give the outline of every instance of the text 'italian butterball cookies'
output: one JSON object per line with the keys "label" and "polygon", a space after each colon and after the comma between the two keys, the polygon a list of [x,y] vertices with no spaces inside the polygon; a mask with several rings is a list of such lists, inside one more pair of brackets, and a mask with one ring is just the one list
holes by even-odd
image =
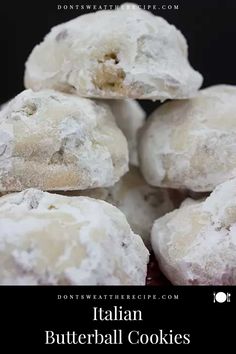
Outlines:
{"label": "text 'italian butterball cookies'", "polygon": [[128,169],[128,149],[126,139],[116,124],[110,109],[105,104],[71,95],[61,93],[51,90],[43,90],[37,93],[27,89],[9,102],[0,113],[0,191],[20,191],[27,188],[34,187],[45,190],[70,190],[112,186]]}
{"label": "text 'italian butterball cookies'", "polygon": [[142,130],[139,146],[140,162],[141,169],[146,181],[152,185],[163,187],[178,188],[186,188],[195,191],[211,191],[219,184],[232,177],[236,177],[236,87],[228,85],[217,85],[200,91],[196,97],[188,100],[168,102],[156,110],[151,116]]}
{"label": "text 'italian butterball cookies'", "polygon": [[174,285],[236,285],[236,179],[232,179],[218,186],[205,201],[197,201],[184,203],[182,207],[162,217],[155,222],[152,231],[151,240],[153,249],[162,271]]}
{"label": "text 'italian butterball cookies'", "polygon": [[34,48],[26,63],[25,80],[25,87],[37,90],[44,88],[51,88],[76,94],[86,97],[109,98],[128,98],[162,100],[170,98],[184,98],[193,96],[202,83],[202,76],[191,67],[188,61],[188,49],[186,41],[180,31],[163,19],[139,8],[133,9],[133,5],[124,5],[116,11],[101,11],[84,15],[52,28],[50,32],[41,43]]}
{"label": "text 'italian butterball cookies'", "polygon": [[123,214],[115,207],[105,202],[85,197],[67,197],[48,193],[33,189],[30,189],[20,193],[10,194],[0,198],[0,284],[18,284],[87,285],[145,285],[148,256],[148,252],[139,236],[133,233]]}

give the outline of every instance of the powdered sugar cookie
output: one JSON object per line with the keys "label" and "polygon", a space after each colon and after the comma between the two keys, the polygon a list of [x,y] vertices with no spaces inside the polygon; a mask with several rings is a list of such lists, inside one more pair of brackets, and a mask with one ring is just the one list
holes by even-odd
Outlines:
{"label": "powdered sugar cookie", "polygon": [[139,236],[133,233],[123,214],[115,207],[105,202],[85,197],[67,197],[31,189],[20,193],[10,194],[0,198],[0,284],[13,284],[17,285],[24,284],[37,285],[41,284],[66,285],[145,285],[148,257],[148,252]]}
{"label": "powdered sugar cookie", "polygon": [[196,97],[188,100],[168,102],[156,110],[150,117],[142,130],[139,146],[140,164],[143,174],[147,182],[152,185],[161,187],[178,188],[176,189],[185,188],[199,192],[211,191],[219,184],[233,177],[236,177],[236,156],[235,152],[236,140],[236,87],[228,85],[218,85],[200,91]]}
{"label": "powdered sugar cookie", "polygon": [[9,102],[0,113],[0,191],[20,191],[30,187],[35,187],[45,190],[70,190],[112,186],[128,169],[128,151],[126,139],[116,124],[109,107],[102,103],[61,93],[51,90],[44,90],[37,93],[27,89]]}
{"label": "powdered sugar cookie", "polygon": [[25,87],[37,90],[44,88],[50,88],[91,98],[128,98],[161,100],[177,98],[184,98],[193,96],[202,83],[202,76],[191,67],[188,61],[188,49],[186,41],[181,32],[162,18],[154,15],[150,12],[139,9],[129,9],[130,5],[123,6],[117,10],[109,10],[86,14],[52,28],[50,32],[41,43],[34,48],[26,63],[25,80]]}
{"label": "powdered sugar cookie", "polygon": [[153,249],[162,271],[174,285],[236,285],[236,179],[232,179],[218,186],[206,200],[202,201],[185,202],[182,207],[171,212],[162,217],[155,222],[152,230],[151,239]]}

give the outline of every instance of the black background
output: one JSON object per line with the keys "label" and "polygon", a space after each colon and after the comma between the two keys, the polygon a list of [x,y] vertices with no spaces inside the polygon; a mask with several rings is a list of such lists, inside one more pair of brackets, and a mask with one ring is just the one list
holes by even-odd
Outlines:
{"label": "black background", "polygon": [[[190,61],[194,68],[202,73],[204,77],[204,87],[214,84],[224,83],[231,84],[236,84],[236,0],[231,0],[140,0],[135,2],[142,4],[179,4],[179,10],[160,10],[154,11],[155,15],[163,16],[168,21],[180,29],[187,39],[189,46],[189,55]],[[7,101],[23,89],[23,82],[24,64],[33,47],[40,42],[52,26],[74,18],[86,11],[66,10],[57,10],[57,4],[96,4],[96,1],[80,0],[63,0],[35,1],[27,2],[23,0],[19,1],[4,0],[0,6],[0,103]],[[142,102],[149,113],[158,104],[149,101]],[[98,3],[103,4],[119,4],[125,1],[118,1],[105,0]]]}
{"label": "black background", "polygon": [[[234,322],[236,291],[236,287],[126,287],[33,287],[2,287],[0,293],[1,304],[0,339],[0,349],[2,353],[11,353],[12,347],[16,347],[17,351],[35,353],[87,353],[90,349],[94,352],[111,353],[128,349],[134,351],[138,350],[149,353],[194,353],[200,351],[200,353],[235,353],[235,327]],[[45,330],[52,330],[56,333],[65,333],[69,330],[78,333],[92,333],[96,327],[102,333],[108,333],[114,329],[123,329],[124,339],[131,330],[138,330],[142,333],[158,333],[159,328],[167,332],[171,329],[176,333],[190,333],[192,342],[188,345],[133,345],[124,340],[124,345],[64,345],[45,345]],[[57,294],[141,294],[156,294],[158,298],[164,294],[178,294],[180,300],[154,300],[150,301],[142,300],[97,300],[93,301],[77,300],[57,300]],[[101,307],[105,310],[110,309],[116,305],[131,310],[141,310],[143,321],[137,322],[93,321],[93,306]],[[213,301],[213,293],[218,291],[231,292],[231,302],[217,303]]]}

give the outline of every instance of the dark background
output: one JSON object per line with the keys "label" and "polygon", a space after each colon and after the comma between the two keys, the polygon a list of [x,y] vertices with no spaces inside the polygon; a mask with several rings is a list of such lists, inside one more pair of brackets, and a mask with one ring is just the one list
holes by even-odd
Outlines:
{"label": "dark background", "polygon": [[[189,43],[189,56],[192,66],[203,74],[204,78],[203,87],[219,83],[236,84],[236,0],[230,0],[158,0],[134,1],[140,4],[179,4],[179,10],[160,10],[154,11],[155,15],[161,16],[181,30]],[[57,10],[57,4],[96,4],[96,1],[80,0],[64,0],[36,1],[27,2],[23,0],[16,2],[9,0],[4,0],[0,6],[0,105],[24,89],[23,82],[24,64],[33,47],[40,42],[52,26],[76,17],[86,11],[66,10]],[[148,101],[141,101],[149,113],[158,103]],[[106,0],[98,3],[103,4],[119,4],[125,1],[116,1]]]}
{"label": "dark background", "polygon": [[[235,312],[235,303],[236,287],[209,287],[205,286],[167,287],[125,287],[118,286],[110,287],[56,286],[33,286],[17,287],[2,287],[0,294],[1,303],[0,340],[0,347],[1,353],[56,353],[71,354],[90,353],[90,348],[92,353],[124,353],[127,348],[129,352],[153,353],[157,354],[162,353],[190,353],[235,353],[235,325],[229,320]],[[45,330],[52,330],[58,333],[64,333],[69,330],[79,333],[91,333],[96,328],[102,333],[108,333],[115,328],[123,330],[124,338],[124,345],[45,345]],[[171,329],[176,333],[191,333],[191,345],[130,345],[125,339],[129,331],[137,329],[141,333],[157,333],[159,328],[167,332]],[[158,301],[152,300],[148,301],[144,300],[75,300],[57,301],[57,294],[65,295],[88,294],[137,294],[155,294],[158,298],[163,295],[178,294],[180,300],[162,300]],[[138,309],[142,311],[143,321],[139,322],[135,321],[131,322],[120,321],[96,322],[92,321],[92,306],[101,307],[105,310],[111,309],[115,306],[121,306],[125,309]],[[231,302],[217,303],[213,301],[213,294],[219,291],[231,292]]]}

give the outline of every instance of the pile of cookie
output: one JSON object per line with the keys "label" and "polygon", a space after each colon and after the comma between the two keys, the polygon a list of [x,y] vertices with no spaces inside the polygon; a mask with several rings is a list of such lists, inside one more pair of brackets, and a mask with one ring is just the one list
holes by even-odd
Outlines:
{"label": "pile of cookie", "polygon": [[[0,113],[0,234],[0,284],[145,285],[149,251],[153,250],[162,271],[173,284],[203,284],[228,285],[236,284],[236,88],[228,85],[220,85],[198,91],[202,83],[202,76],[189,65],[187,43],[181,32],[164,20],[131,4],[124,4],[119,9],[86,14],[53,28],[40,44],[35,47],[26,62],[25,79],[26,89],[2,107]],[[146,121],[145,113],[137,101],[142,99],[163,101],[172,100],[158,107]]]}

